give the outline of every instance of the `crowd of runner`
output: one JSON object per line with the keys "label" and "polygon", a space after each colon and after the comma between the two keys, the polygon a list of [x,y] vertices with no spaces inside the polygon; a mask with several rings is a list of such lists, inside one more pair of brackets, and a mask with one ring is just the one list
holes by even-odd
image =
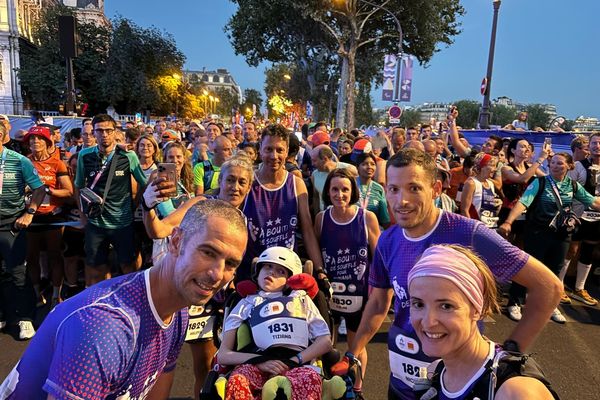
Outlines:
{"label": "crowd of runner", "polygon": [[[33,323],[37,307],[47,306],[61,311],[84,299],[78,292],[98,285],[98,296],[106,295],[104,281],[115,275],[127,280],[127,274],[172,262],[173,253],[183,258],[184,236],[187,215],[208,200],[223,201],[243,213],[248,237],[237,263],[225,260],[225,273],[208,283],[192,279],[199,291],[217,294],[200,305],[188,301],[183,336],[192,348],[197,396],[215,356],[220,364],[239,365],[249,358],[234,351],[233,338],[241,323],[225,320],[224,348],[219,354],[212,328],[227,289],[249,280],[257,283],[259,293],[277,290],[264,288],[263,271],[270,271],[290,279],[302,273],[300,267],[270,259],[256,266],[252,262],[274,248],[287,248],[313,264],[311,276],[326,297],[325,306],[310,307],[306,321],[312,345],[291,334],[289,341],[263,343],[263,349],[275,344],[293,349],[290,358],[299,365],[330,350],[323,341],[336,343],[338,334],[347,335],[348,353],[331,368],[343,375],[357,359],[367,372],[367,344],[382,323],[393,302],[394,322],[390,330],[390,398],[410,398],[419,371],[433,360],[444,356],[419,345],[442,333],[421,332],[408,315],[426,303],[422,290],[419,304],[410,299],[408,272],[431,245],[451,243],[468,247],[484,260],[468,258],[486,264],[498,281],[510,283],[507,315],[519,323],[504,346],[516,352],[530,345],[549,318],[562,324],[566,321],[556,304],[575,300],[594,307],[598,302],[584,289],[600,234],[600,133],[574,139],[571,153],[554,152],[549,142],[536,149],[528,140],[490,136],[481,147],[472,145],[455,124],[459,110],[453,108],[438,132],[428,125],[368,131],[331,129],[323,122],[305,124],[300,131],[248,121],[228,126],[216,121],[157,121],[154,125],[128,122],[122,126],[107,115],[98,115],[68,132],[43,122],[10,138],[10,120],[0,115],[0,243],[2,267],[0,329],[17,325],[19,338],[26,341],[37,335]],[[80,392],[64,378],[50,379],[56,361],[49,360],[41,381],[45,391],[56,398]],[[128,393],[133,398],[153,388],[148,381],[139,387],[119,387],[105,370],[112,388],[103,392],[105,381],[89,379],[97,397]],[[265,385],[256,371],[274,375],[285,374],[289,366],[268,361],[253,369],[235,370],[258,387]],[[240,394],[245,383],[238,380],[227,388],[227,398],[252,398],[252,392]],[[567,292],[561,284],[571,264],[576,268],[575,286]],[[18,384],[9,377],[0,391],[0,398],[10,398]],[[253,334],[260,326],[243,307],[232,314],[249,318]],[[156,371],[173,372],[174,360],[168,357]],[[359,373],[353,387],[355,397],[362,396],[362,378]],[[299,288],[309,292],[313,281],[303,276]],[[320,396],[320,388],[313,388],[301,398]],[[479,305],[478,319],[494,308]],[[214,259],[219,252],[211,247],[202,254]],[[493,344],[481,356],[494,358]],[[462,387],[458,378],[449,393]],[[54,342],[48,348],[66,350]]]}

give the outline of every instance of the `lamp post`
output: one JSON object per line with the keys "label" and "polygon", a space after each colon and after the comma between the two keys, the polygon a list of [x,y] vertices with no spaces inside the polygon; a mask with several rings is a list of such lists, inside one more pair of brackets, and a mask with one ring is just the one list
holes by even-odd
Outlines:
{"label": "lamp post", "polygon": [[479,116],[479,126],[483,129],[489,129],[491,117],[490,108],[490,97],[492,77],[493,66],[495,47],[497,24],[498,14],[501,3],[501,0],[493,0],[493,6],[494,12],[493,17],[493,21],[490,45],[488,59],[487,72],[486,76],[487,82],[482,105]]}
{"label": "lamp post", "polygon": [[207,104],[208,96],[209,92],[206,90],[202,90],[202,96],[204,100],[204,108],[205,116],[209,115],[208,114]]}

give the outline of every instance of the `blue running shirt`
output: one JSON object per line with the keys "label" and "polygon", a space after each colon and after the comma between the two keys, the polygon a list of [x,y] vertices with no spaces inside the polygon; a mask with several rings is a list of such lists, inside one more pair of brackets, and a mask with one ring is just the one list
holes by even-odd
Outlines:
{"label": "blue running shirt", "polygon": [[386,289],[393,288],[395,295],[395,318],[389,332],[388,343],[391,372],[390,383],[395,394],[404,399],[414,399],[412,388],[414,381],[418,376],[419,367],[426,367],[433,359],[426,356],[421,350],[419,341],[410,323],[409,317],[410,305],[407,283],[407,275],[425,249],[436,244],[456,244],[470,247],[483,259],[500,282],[505,282],[511,279],[527,262],[529,255],[511,244],[481,222],[455,214],[441,211],[438,221],[432,231],[418,238],[409,238],[405,236],[403,229],[396,225],[383,232],[379,238],[369,276],[369,284],[374,287]]}
{"label": "blue running shirt", "polygon": [[173,370],[183,343],[187,322],[187,313],[185,309],[174,314],[170,324],[166,325],[159,317],[150,296],[149,279],[149,270],[143,272],[126,275],[99,283],[59,305],[49,314],[20,360],[0,388],[0,399],[46,399],[49,393],[57,399],[144,399],[161,374]]}

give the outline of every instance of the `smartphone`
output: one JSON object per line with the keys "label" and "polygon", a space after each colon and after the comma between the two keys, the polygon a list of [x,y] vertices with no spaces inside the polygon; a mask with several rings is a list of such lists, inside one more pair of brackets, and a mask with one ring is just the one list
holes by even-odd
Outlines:
{"label": "smartphone", "polygon": [[169,197],[175,197],[177,194],[177,178],[176,165],[173,163],[158,163],[158,177],[162,177],[166,178],[166,181],[172,182],[174,186],[173,192],[170,193]]}
{"label": "smartphone", "polygon": [[551,137],[546,137],[544,140],[544,149],[546,150],[550,149],[552,145],[552,141]]}

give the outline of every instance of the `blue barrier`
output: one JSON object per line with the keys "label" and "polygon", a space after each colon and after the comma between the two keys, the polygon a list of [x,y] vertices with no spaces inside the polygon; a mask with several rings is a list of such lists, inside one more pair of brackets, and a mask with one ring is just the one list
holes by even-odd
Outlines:
{"label": "blue barrier", "polygon": [[490,135],[496,135],[502,137],[502,138],[523,139],[530,141],[537,150],[542,145],[546,137],[550,137],[552,140],[552,146],[555,151],[566,151],[571,152],[570,145],[571,141],[576,137],[582,135],[588,135],[592,132],[584,132],[578,133],[566,132],[562,133],[550,132],[522,131],[517,131],[497,129],[498,130],[460,130],[471,145],[482,145]]}

